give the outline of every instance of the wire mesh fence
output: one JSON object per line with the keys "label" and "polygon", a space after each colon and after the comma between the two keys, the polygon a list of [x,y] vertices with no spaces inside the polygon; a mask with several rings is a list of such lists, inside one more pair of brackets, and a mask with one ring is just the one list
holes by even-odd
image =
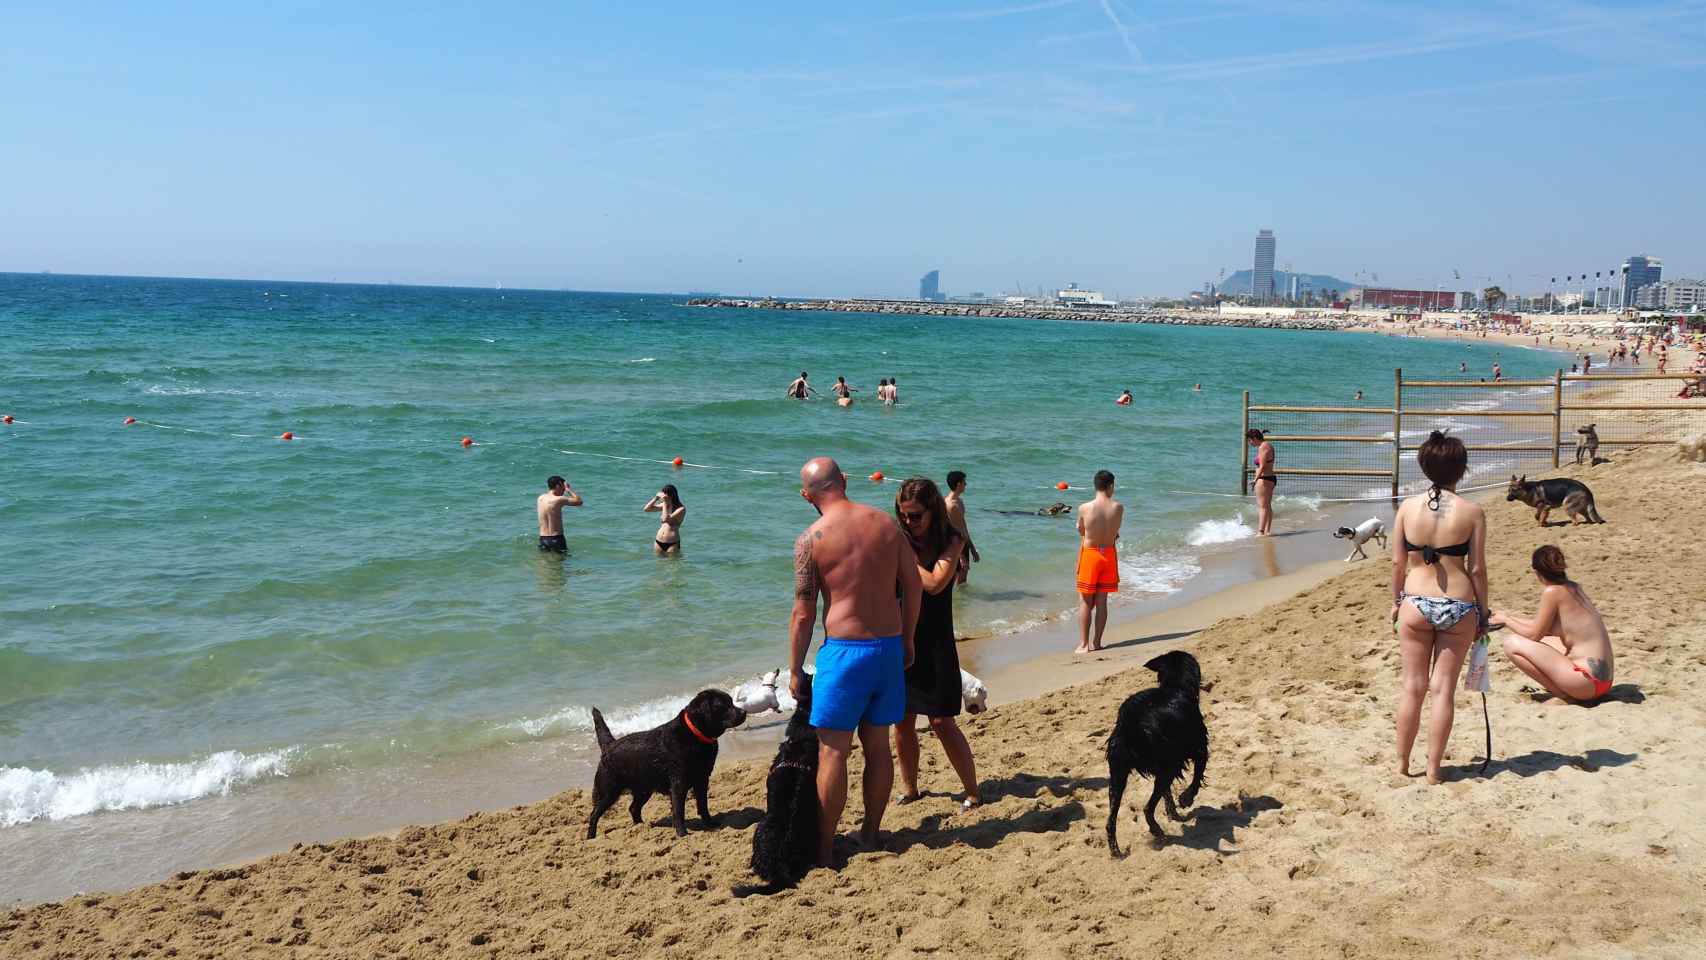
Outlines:
{"label": "wire mesh fence", "polygon": [[[1285,492],[1337,498],[1374,498],[1399,494],[1424,484],[1414,454],[1431,430],[1443,430],[1463,441],[1470,453],[1470,473],[1463,485],[1496,482],[1506,474],[1540,474],[1575,459],[1579,444],[1585,461],[1588,435],[1580,429],[1592,425],[1601,458],[1644,444],[1672,442],[1706,432],[1706,384],[1695,374],[1559,374],[1550,379],[1485,381],[1475,379],[1407,381],[1395,370],[1392,405],[1321,406],[1253,403],[1246,393],[1244,428],[1260,428],[1275,448],[1275,471]],[[1248,491],[1255,465],[1246,448],[1242,461],[1241,490]]]}

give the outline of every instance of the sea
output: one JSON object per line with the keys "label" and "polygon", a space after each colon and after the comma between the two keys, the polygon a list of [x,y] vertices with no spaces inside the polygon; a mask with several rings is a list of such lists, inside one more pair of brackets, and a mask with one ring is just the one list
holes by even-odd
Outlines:
{"label": "sea", "polygon": [[[1255,512],[1238,492],[1242,391],[1271,402],[1390,404],[1393,366],[1413,373],[1551,376],[1559,355],[1498,345],[1303,331],[689,307],[682,295],[0,274],[0,450],[0,900],[48,897],[149,879],[188,860],[252,855],[332,825],[376,830],[455,809],[485,776],[473,799],[494,803],[583,782],[590,767],[590,707],[601,707],[619,732],[659,723],[703,686],[728,687],[785,664],[793,539],[816,515],[798,494],[798,467],[814,455],[836,457],[857,500],[891,510],[898,478],[965,471],[970,528],[983,557],[955,601],[962,634],[1017,637],[1073,608],[1074,524],[1033,511],[1086,499],[1094,472],[1112,469],[1128,507],[1117,612],[1128,614],[1185,590],[1217,553],[1249,547]],[[586,505],[565,511],[569,557],[538,551],[533,501],[553,473],[567,477]],[[641,508],[667,482],[687,506],[680,557],[654,556],[656,517]],[[839,375],[860,391],[853,406],[786,400],[783,389],[803,369],[823,395]],[[1323,497],[1282,483],[1280,529],[1319,524]],[[879,377],[898,381],[899,405],[874,402]]]}

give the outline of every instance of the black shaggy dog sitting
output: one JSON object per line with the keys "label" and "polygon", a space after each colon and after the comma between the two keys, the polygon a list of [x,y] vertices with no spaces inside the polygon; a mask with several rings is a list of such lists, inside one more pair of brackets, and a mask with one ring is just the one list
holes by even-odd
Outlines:
{"label": "black shaggy dog sitting", "polygon": [[742,723],[746,716],[727,693],[713,689],[699,692],[678,716],[657,727],[618,738],[613,737],[601,713],[594,707],[592,717],[601,753],[593,787],[593,808],[587,829],[587,838],[595,838],[599,819],[625,791],[632,793],[630,810],[634,823],[642,823],[642,808],[653,793],[669,792],[676,836],[685,836],[685,802],[689,788],[693,791],[699,815],[707,826],[716,826],[707,806],[708,782],[718,754],[717,736]]}
{"label": "black shaggy dog sitting", "polygon": [[754,834],[751,870],[769,885],[751,892],[773,893],[796,884],[811,868],[816,858],[820,834],[820,808],[816,785],[820,745],[815,729],[810,723],[812,677],[807,674],[803,691],[774,758],[767,780],[767,809]]}
{"label": "black shaggy dog sitting", "polygon": [[1199,702],[1201,675],[1196,658],[1180,650],[1156,656],[1144,665],[1159,674],[1159,686],[1138,692],[1122,702],[1106,751],[1109,768],[1110,811],[1107,826],[1108,847],[1113,858],[1123,857],[1117,842],[1116,828],[1122,797],[1129,777],[1133,772],[1154,778],[1154,789],[1143,814],[1157,845],[1165,835],[1153,815],[1158,802],[1165,801],[1168,814],[1173,820],[1183,820],[1172,798],[1172,785],[1183,776],[1186,763],[1195,766],[1191,782],[1178,801],[1189,808],[1201,787],[1208,758],[1208,737]]}

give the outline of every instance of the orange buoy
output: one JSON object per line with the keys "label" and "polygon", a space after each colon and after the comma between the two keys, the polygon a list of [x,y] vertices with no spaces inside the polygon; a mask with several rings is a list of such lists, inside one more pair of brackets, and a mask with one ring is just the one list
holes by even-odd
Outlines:
{"label": "orange buoy", "polygon": [[461,438],[460,445],[465,448],[471,447],[474,443],[471,437],[465,436]]}
{"label": "orange buoy", "polygon": [[671,462],[673,467],[680,468],[684,466],[684,461],[682,457],[676,455]]}
{"label": "orange buoy", "polygon": [[132,425],[137,422],[135,418],[127,416],[122,423],[125,425]]}
{"label": "orange buoy", "polygon": [[294,439],[294,435],[291,431],[287,431],[281,434],[279,439],[287,441]]}
{"label": "orange buoy", "polygon": [[884,474],[880,471],[876,471],[871,474],[869,479],[873,482],[880,483],[884,480]]}
{"label": "orange buoy", "polygon": [[1056,488],[1059,490],[1069,490],[1069,484],[1065,481],[1061,481],[1056,484]]}
{"label": "orange buoy", "polygon": [[14,423],[13,415],[7,414],[0,418],[0,422],[8,425]]}

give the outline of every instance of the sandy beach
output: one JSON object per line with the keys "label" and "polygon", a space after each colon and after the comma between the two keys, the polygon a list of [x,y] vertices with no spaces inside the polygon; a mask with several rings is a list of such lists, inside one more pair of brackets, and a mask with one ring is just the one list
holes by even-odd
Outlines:
{"label": "sandy beach", "polygon": [[[889,810],[883,850],[855,855],[842,872],[815,871],[793,892],[737,899],[730,889],[749,881],[750,833],[764,806],[764,760],[723,763],[711,791],[722,826],[675,840],[657,803],[637,827],[611,816],[598,840],[583,840],[587,795],[574,789],[539,803],[374,837],[305,846],[239,867],[187,872],[155,885],[12,911],[0,925],[0,955],[33,957],[304,955],[339,956],[722,956],[743,954],[1042,957],[1113,956],[1697,956],[1706,933],[1698,892],[1706,878],[1705,747],[1696,735],[1706,717],[1706,599],[1690,580],[1706,553],[1683,519],[1698,514],[1706,472],[1655,446],[1587,471],[1608,525],[1538,529],[1528,508],[1498,500],[1490,505],[1489,560],[1494,605],[1530,610],[1538,591],[1526,567],[1533,546],[1556,542],[1606,615],[1619,660],[1610,700],[1590,709],[1551,706],[1494,652],[1492,764],[1480,775],[1483,735],[1478,698],[1462,694],[1442,787],[1396,775],[1391,714],[1398,658],[1385,615],[1389,567],[1382,560],[1314,567],[1245,591],[1242,611],[1211,598],[1123,626],[1098,658],[1050,655],[1023,670],[990,675],[998,706],[967,723],[989,803],[964,814],[947,794],[953,781],[938,750],[926,743],[923,801]],[[1107,814],[1103,746],[1118,702],[1151,682],[1143,660],[1180,646],[1201,658],[1213,755],[1199,803],[1161,849],[1147,848],[1128,808],[1120,832],[1135,848],[1127,861],[1111,862],[1101,834]]]}

